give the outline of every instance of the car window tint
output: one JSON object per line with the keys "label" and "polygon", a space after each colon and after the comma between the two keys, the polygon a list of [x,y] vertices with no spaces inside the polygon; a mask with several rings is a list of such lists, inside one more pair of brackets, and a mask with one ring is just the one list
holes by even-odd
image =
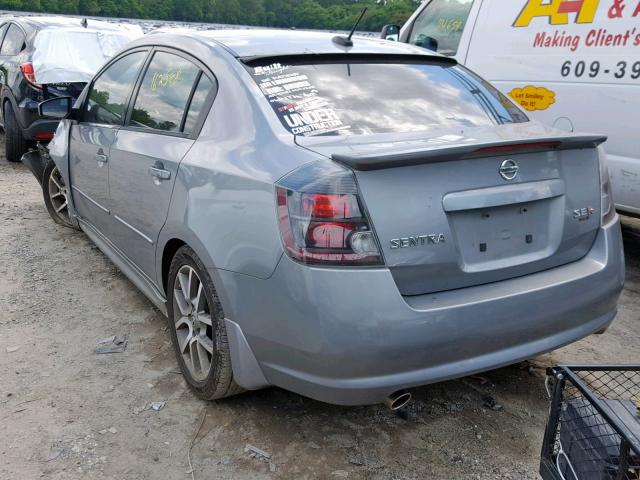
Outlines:
{"label": "car window tint", "polygon": [[409,43],[433,49],[434,45],[432,39],[437,43],[437,52],[445,55],[452,56],[456,54],[463,31],[473,4],[473,0],[432,0],[420,14],[415,21],[410,34]]}
{"label": "car window tint", "polygon": [[4,39],[0,52],[1,55],[16,55],[22,51],[25,43],[25,37],[23,32],[17,25],[11,24]]}
{"label": "car window tint", "polygon": [[204,74],[201,77],[195,90],[193,96],[185,122],[184,128],[184,132],[189,133],[193,131],[207,99],[214,85],[212,81]]}
{"label": "car window tint", "polygon": [[415,63],[390,63],[381,56],[364,56],[350,55],[351,61],[345,63],[288,64],[275,58],[260,61],[273,63],[248,66],[250,73],[285,128],[294,135],[364,135],[376,133],[401,133],[426,131],[444,128],[468,128],[529,121],[527,117],[507,98],[490,85],[462,66],[441,62]]}
{"label": "car window tint", "polygon": [[130,54],[116,61],[95,80],[90,92],[84,119],[88,122],[112,125],[120,124],[125,113],[127,100],[138,75],[139,71],[148,52],[141,51]]}
{"label": "car window tint", "polygon": [[183,117],[192,89],[200,71],[193,63],[176,55],[164,52],[158,52],[154,56],[143,79],[133,110],[130,125],[138,127],[148,128],[170,132],[180,132]]}

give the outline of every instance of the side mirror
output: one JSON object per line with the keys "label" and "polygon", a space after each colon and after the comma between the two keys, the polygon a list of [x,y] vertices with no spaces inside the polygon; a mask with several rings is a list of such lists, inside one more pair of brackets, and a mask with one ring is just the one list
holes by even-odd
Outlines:
{"label": "side mirror", "polygon": [[54,98],[41,102],[38,106],[38,112],[40,116],[45,118],[62,119],[68,117],[72,110],[72,97],[59,97],[58,98]]}
{"label": "side mirror", "polygon": [[428,36],[424,35],[420,35],[415,43],[419,46],[423,48],[437,52],[438,48],[438,42],[435,38]]}
{"label": "side mirror", "polygon": [[385,25],[382,29],[380,34],[380,38],[387,40],[394,41],[398,41],[400,30],[400,26],[391,24],[389,25]]}

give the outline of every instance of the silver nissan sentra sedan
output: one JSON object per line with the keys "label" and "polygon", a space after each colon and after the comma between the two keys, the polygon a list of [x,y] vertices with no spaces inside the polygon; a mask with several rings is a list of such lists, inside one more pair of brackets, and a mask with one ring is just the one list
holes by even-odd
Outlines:
{"label": "silver nissan sentra sedan", "polygon": [[396,409],[409,399],[403,390],[518,362],[605,330],[613,319],[625,275],[619,221],[612,204],[601,136],[566,133],[535,123],[491,85],[453,60],[419,48],[375,39],[354,38],[352,46],[330,34],[287,31],[230,31],[153,33],[129,45],[98,73],[75,105],[60,98],[40,104],[41,114],[64,120],[47,152],[26,154],[24,162],[49,161],[41,179],[47,206],[56,222],[80,228],[168,318],[177,358],[187,382],[202,399],[213,399],[274,385],[326,402],[349,405],[386,402]]}

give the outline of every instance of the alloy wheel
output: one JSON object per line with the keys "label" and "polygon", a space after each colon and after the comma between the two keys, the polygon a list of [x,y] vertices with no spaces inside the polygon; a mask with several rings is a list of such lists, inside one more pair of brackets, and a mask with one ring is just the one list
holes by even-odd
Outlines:
{"label": "alloy wheel", "polygon": [[48,179],[48,187],[49,199],[55,213],[63,222],[68,224],[71,223],[71,219],[68,204],[68,189],[57,166],[51,172]]}
{"label": "alloy wheel", "polygon": [[173,289],[173,302],[174,322],[180,353],[185,364],[194,380],[203,382],[208,376],[212,365],[214,348],[211,310],[207,300],[202,282],[194,268],[188,265],[183,265],[179,270],[175,278]]}

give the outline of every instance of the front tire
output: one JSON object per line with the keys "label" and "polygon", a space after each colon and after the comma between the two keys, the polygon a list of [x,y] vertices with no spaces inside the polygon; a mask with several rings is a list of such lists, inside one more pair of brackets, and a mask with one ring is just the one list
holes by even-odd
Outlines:
{"label": "front tire", "polygon": [[54,221],[60,225],[71,228],[77,229],[76,224],[71,217],[68,200],[69,196],[69,191],[59,170],[54,162],[51,159],[46,166],[43,175],[43,181],[42,186],[45,205],[49,214]]}
{"label": "front tire", "polygon": [[177,251],[171,263],[167,285],[167,304],[169,328],[177,359],[182,373],[190,387],[199,398],[206,400],[221,399],[244,391],[234,382],[231,364],[231,358],[224,320],[225,316],[212,281],[204,265],[191,248],[184,246]]}
{"label": "front tire", "polygon": [[7,104],[4,111],[5,139],[5,147],[6,157],[9,162],[19,162],[28,149],[28,144],[23,135],[12,108],[11,105]]}

